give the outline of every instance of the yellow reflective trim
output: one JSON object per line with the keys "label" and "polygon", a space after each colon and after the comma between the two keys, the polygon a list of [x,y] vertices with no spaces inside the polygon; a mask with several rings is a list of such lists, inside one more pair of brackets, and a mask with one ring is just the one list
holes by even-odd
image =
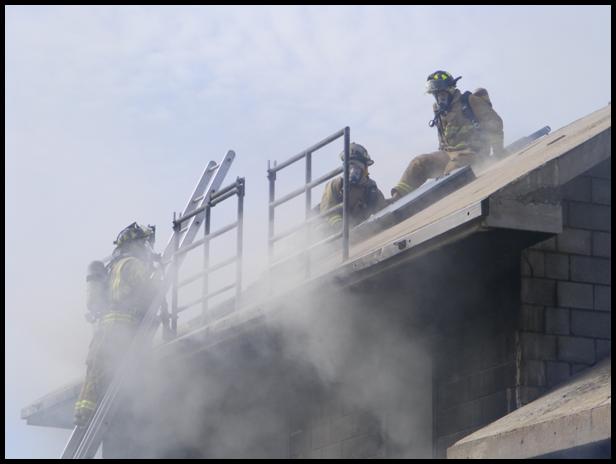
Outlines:
{"label": "yellow reflective trim", "polygon": [[103,316],[101,319],[101,322],[111,322],[116,321],[131,322],[135,322],[135,317],[129,314],[123,313],[112,312]]}
{"label": "yellow reflective trim", "polygon": [[80,400],[82,401],[78,401],[75,405],[75,409],[88,409],[95,410],[97,405],[97,404],[91,401],[87,400]]}
{"label": "yellow reflective trim", "polygon": [[113,312],[107,314],[103,316],[102,320],[108,319],[112,319],[116,318],[121,319],[129,319],[133,320],[135,318],[131,315],[126,313]]}
{"label": "yellow reflective trim", "polygon": [[410,186],[406,183],[402,181],[400,181],[395,188],[397,190],[399,190],[405,193],[410,193],[412,190]]}
{"label": "yellow reflective trim", "polygon": [[329,221],[331,225],[334,225],[341,221],[342,221],[342,217],[340,215],[336,215],[331,217],[327,220]]}

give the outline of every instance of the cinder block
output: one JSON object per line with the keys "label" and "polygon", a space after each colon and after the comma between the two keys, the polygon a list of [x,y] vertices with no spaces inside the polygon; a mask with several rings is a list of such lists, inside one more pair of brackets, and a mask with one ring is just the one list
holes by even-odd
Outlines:
{"label": "cinder block", "polygon": [[383,441],[380,435],[376,434],[370,434],[368,435],[363,435],[351,438],[342,442],[342,459],[363,458],[376,457],[382,452]]}
{"label": "cinder block", "polygon": [[569,255],[563,254],[546,253],[545,258],[545,277],[564,280],[569,280]]}
{"label": "cinder block", "polygon": [[579,229],[565,228],[562,233],[556,237],[557,245],[557,250],[564,253],[571,253],[585,255],[591,255],[591,231]]}
{"label": "cinder block", "polygon": [[611,286],[594,285],[594,309],[601,311],[611,311]]}
{"label": "cinder block", "polygon": [[595,340],[596,348],[596,357],[597,361],[598,361],[606,357],[611,356],[611,340],[602,340],[598,339]]}
{"label": "cinder block", "polygon": [[594,178],[592,181],[592,202],[607,205],[611,205],[611,180],[602,179]]}
{"label": "cinder block", "polygon": [[587,309],[593,309],[593,287],[591,284],[557,281],[557,300],[558,304],[553,306]]}
{"label": "cinder block", "polygon": [[449,435],[443,436],[438,438],[436,442],[436,450],[434,458],[438,459],[442,459],[446,457],[446,449],[456,442],[475,431],[477,429],[475,428],[465,430]]}
{"label": "cinder block", "polygon": [[571,256],[571,280],[576,281],[603,284],[609,285],[611,282],[611,260],[603,258],[579,256]]}
{"label": "cinder block", "polygon": [[592,168],[584,173],[584,175],[606,179],[611,179],[611,157],[610,157]]}
{"label": "cinder block", "polygon": [[522,303],[526,303],[551,306],[555,306],[555,281],[551,280],[534,278],[521,278],[521,299]]}
{"label": "cinder block", "polygon": [[487,424],[507,414],[508,403],[506,391],[502,390],[480,398],[480,424]]}
{"label": "cinder block", "polygon": [[324,447],[322,450],[322,458],[338,459],[342,458],[342,443],[340,442]]}
{"label": "cinder block", "polygon": [[558,359],[567,362],[592,364],[595,360],[595,352],[594,341],[589,338],[583,338],[564,336],[558,337]]}
{"label": "cinder block", "polygon": [[533,249],[549,251],[553,251],[556,250],[556,236],[555,236],[548,239],[538,243],[529,248]]}
{"label": "cinder block", "polygon": [[[527,275],[531,277],[545,277],[544,252],[540,250],[527,249],[522,252],[522,270],[523,274],[522,275]],[[523,272],[527,272],[526,274]]]}
{"label": "cinder block", "polygon": [[438,435],[440,436],[449,435],[469,428],[476,427],[481,423],[480,418],[480,406],[478,400],[473,400],[440,412],[437,416],[437,422],[436,426]]}
{"label": "cinder block", "polygon": [[328,421],[323,421],[318,423],[312,427],[312,436],[311,445],[312,449],[318,449],[323,447],[331,443],[330,424]]}
{"label": "cinder block", "polygon": [[303,430],[299,430],[294,432],[290,434],[290,454],[292,458],[301,457],[307,456],[310,449],[310,433],[306,432]]}
{"label": "cinder block", "polygon": [[[481,356],[478,368],[482,370],[489,369],[495,366],[514,360],[511,350],[513,349],[513,333],[514,327],[507,327],[506,332],[499,331],[496,329],[487,329],[490,333],[490,338],[484,341],[479,347]],[[540,314],[534,318],[537,319],[543,314],[543,306],[532,306],[539,309]],[[543,319],[538,323],[543,326]]]}
{"label": "cinder block", "polygon": [[469,393],[467,397],[469,400],[495,393],[515,384],[515,362],[505,364],[493,367],[476,373],[469,377]]}
{"label": "cinder block", "polygon": [[359,435],[366,434],[374,434],[380,432],[380,421],[373,415],[369,413],[358,413],[357,416],[357,429],[356,433]]}
{"label": "cinder block", "polygon": [[545,323],[546,333],[550,334],[569,335],[570,331],[570,315],[568,309],[556,308],[551,307],[545,309],[545,316],[546,318]]}
{"label": "cinder block", "polygon": [[525,332],[520,332],[520,341],[522,352],[522,358],[525,360],[556,360],[556,337],[552,335],[548,335]]}
{"label": "cinder block", "polygon": [[533,401],[542,395],[546,391],[545,387],[536,387],[520,385],[518,388],[520,400],[521,404],[524,405],[529,403]]}
{"label": "cinder block", "polygon": [[592,254],[596,256],[611,258],[611,233],[601,232],[593,232]]}
{"label": "cinder block", "polygon": [[571,227],[594,230],[611,231],[611,206],[575,202],[571,201],[568,206],[569,210],[568,223]]}
{"label": "cinder block", "polygon": [[522,385],[530,386],[541,387],[546,385],[546,373],[544,361],[532,360],[523,360],[520,366],[520,380]]}
{"label": "cinder block", "polygon": [[529,261],[524,254],[522,254],[520,260],[520,275],[526,277],[532,277],[532,272],[531,267]]}
{"label": "cinder block", "polygon": [[610,338],[611,330],[611,314],[606,312],[588,311],[571,310],[571,334],[577,336],[584,336],[596,338],[602,338],[606,339]]}
{"label": "cinder block", "polygon": [[445,409],[457,405],[467,401],[471,398],[471,376],[466,376],[454,382],[444,382],[439,384],[438,389],[438,408]]}
{"label": "cinder block", "polygon": [[583,364],[575,363],[571,365],[571,371],[572,375],[578,374],[579,373],[589,368],[591,366],[588,364]]}
{"label": "cinder block", "polygon": [[520,329],[524,331],[539,332],[544,332],[544,307],[536,305],[527,305],[525,304],[521,306],[520,315]]}
{"label": "cinder block", "polygon": [[356,433],[357,427],[356,419],[355,415],[351,414],[346,416],[335,418],[331,423],[331,436],[332,442],[342,441],[352,436]]}
{"label": "cinder block", "polygon": [[570,377],[570,364],[563,362],[556,362],[548,361],[546,364],[546,368],[547,386],[552,387],[566,380]]}
{"label": "cinder block", "polygon": [[563,191],[563,199],[572,200],[583,202],[591,202],[591,190],[592,181],[591,177],[585,176],[578,176],[565,184],[562,189]]}

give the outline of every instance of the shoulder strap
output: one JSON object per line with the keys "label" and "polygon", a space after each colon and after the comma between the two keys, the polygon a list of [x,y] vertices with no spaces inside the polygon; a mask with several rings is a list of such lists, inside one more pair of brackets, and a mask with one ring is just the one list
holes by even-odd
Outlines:
{"label": "shoulder strap", "polygon": [[442,126],[441,115],[442,111],[436,108],[436,105],[433,105],[434,114],[434,118],[428,122],[429,127],[433,127],[436,126],[440,141],[441,140],[443,140],[443,130]]}
{"label": "shoulder strap", "polygon": [[336,199],[339,203],[343,201],[343,183],[344,181],[342,177],[336,177],[332,182],[332,186],[334,190],[335,196],[336,194]]}
{"label": "shoulder strap", "polygon": [[364,200],[368,206],[372,206],[376,202],[377,196],[377,191],[378,187],[375,181],[369,178],[368,177],[368,182],[364,190]]}
{"label": "shoulder strap", "polygon": [[475,128],[479,128],[480,124],[469,102],[469,98],[472,93],[469,91],[465,91],[461,96],[462,111],[465,117],[470,120]]}

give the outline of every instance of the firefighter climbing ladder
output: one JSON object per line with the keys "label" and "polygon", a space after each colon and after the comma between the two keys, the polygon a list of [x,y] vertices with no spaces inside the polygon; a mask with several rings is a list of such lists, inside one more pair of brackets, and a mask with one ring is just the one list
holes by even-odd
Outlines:
{"label": "firefighter climbing ladder", "polygon": [[[224,188],[226,192],[218,191],[235,157],[235,153],[229,150],[219,164],[211,161],[205,169],[181,216],[174,221],[174,232],[166,247],[162,256],[162,263],[173,263],[173,272],[166,272],[160,290],[150,305],[138,329],[134,339],[126,355],[110,383],[95,412],[87,425],[82,427],[75,427],[60,458],[67,459],[93,458],[101,442],[107,426],[113,415],[117,396],[123,384],[125,376],[130,370],[143,346],[153,337],[157,327],[157,313],[173,280],[177,277],[177,270],[182,262],[186,252],[192,244],[202,222],[209,224],[209,210],[213,201],[221,201],[235,193],[240,194],[238,185],[239,179],[230,187]],[[238,224],[240,224],[242,213],[240,205]],[[241,179],[241,196],[243,196],[243,179]],[[241,247],[239,247],[239,257],[241,261]],[[184,228],[180,225],[188,221]]]}

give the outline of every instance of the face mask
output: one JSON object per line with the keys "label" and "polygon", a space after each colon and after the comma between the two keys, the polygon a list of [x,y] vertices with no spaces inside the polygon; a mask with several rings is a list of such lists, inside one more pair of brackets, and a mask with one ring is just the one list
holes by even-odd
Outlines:
{"label": "face mask", "polygon": [[362,180],[363,176],[363,169],[359,166],[353,164],[350,166],[349,175],[349,180],[351,184],[357,184]]}

